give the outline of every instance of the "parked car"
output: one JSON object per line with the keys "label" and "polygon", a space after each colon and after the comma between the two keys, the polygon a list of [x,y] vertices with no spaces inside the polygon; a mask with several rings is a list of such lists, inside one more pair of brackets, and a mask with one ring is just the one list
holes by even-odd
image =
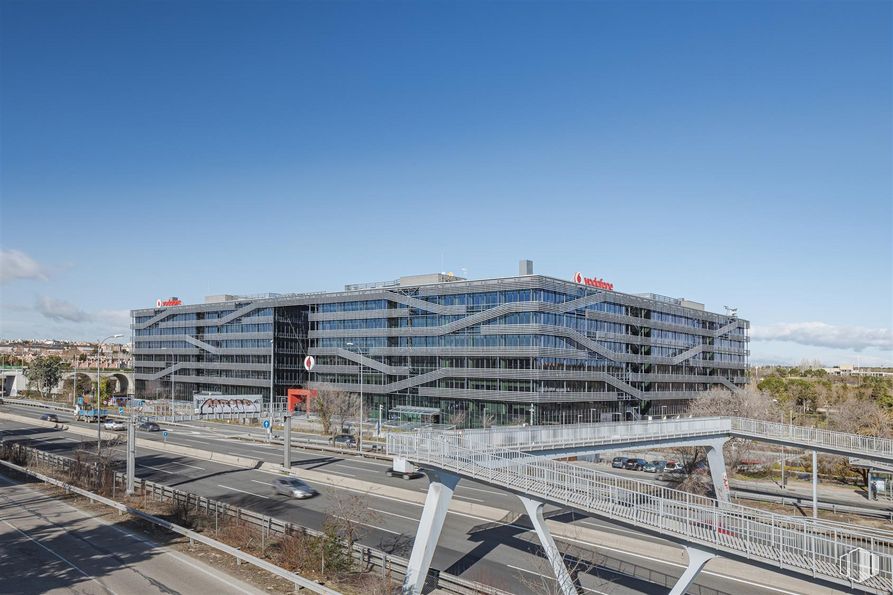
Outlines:
{"label": "parked car", "polygon": [[56,423],[60,423],[57,415],[52,413],[45,413],[40,416],[40,420],[44,421],[48,421]]}
{"label": "parked car", "polygon": [[155,422],[147,422],[139,423],[138,429],[143,431],[156,432],[161,430],[160,426]]}
{"label": "parked car", "polygon": [[665,481],[678,482],[684,480],[687,475],[683,468],[679,467],[671,469],[666,469],[660,473],[658,480]]}
{"label": "parked car", "polygon": [[647,463],[643,470],[650,473],[658,473],[663,471],[667,463],[666,461],[658,460]]}
{"label": "parked car", "polygon": [[681,465],[675,461],[667,461],[665,465],[665,471],[672,471],[676,469],[681,469]]}
{"label": "parked car", "polygon": [[615,457],[612,461],[612,468],[623,468],[629,459],[630,458],[624,457]]}
{"label": "parked car", "polygon": [[272,483],[276,493],[299,499],[308,498],[318,494],[316,490],[306,483],[299,479],[291,477],[285,478],[275,478]]}
{"label": "parked car", "polygon": [[122,422],[118,420],[109,420],[102,425],[105,429],[117,431],[122,431],[126,429],[126,425]]}
{"label": "parked car", "polygon": [[335,446],[341,446],[351,448],[357,448],[357,441],[355,437],[349,434],[342,434],[340,435],[334,436],[331,440]]}
{"label": "parked car", "polygon": [[639,471],[643,470],[648,463],[645,459],[637,458],[629,458],[626,462],[623,469]]}

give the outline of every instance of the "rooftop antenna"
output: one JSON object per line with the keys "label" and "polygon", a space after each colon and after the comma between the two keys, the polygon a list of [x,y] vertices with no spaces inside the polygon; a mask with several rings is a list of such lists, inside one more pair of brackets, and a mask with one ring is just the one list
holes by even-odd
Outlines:
{"label": "rooftop antenna", "polygon": [[724,307],[726,311],[727,315],[733,318],[737,317],[737,313],[738,309],[737,307],[731,307],[726,305]]}

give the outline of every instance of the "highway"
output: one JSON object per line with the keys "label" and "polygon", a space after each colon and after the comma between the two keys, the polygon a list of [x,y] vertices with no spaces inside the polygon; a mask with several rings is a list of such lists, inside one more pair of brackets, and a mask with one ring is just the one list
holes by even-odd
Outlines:
{"label": "highway", "polygon": [[149,594],[195,593],[242,594],[259,595],[264,592],[195,559],[171,550],[106,520],[101,519],[0,474],[0,560],[0,593],[51,593],[114,594],[134,593]]}
{"label": "highway", "polygon": [[[274,494],[269,485],[274,475],[265,471],[233,467],[203,459],[144,449],[138,451],[137,476],[318,529],[342,487],[337,487],[339,477],[358,479],[380,486],[379,490],[361,492],[368,509],[362,543],[408,557],[423,505],[390,495],[407,489],[424,495],[428,482],[423,479],[407,481],[385,475],[388,463],[349,455],[334,455],[292,448],[293,467],[325,473],[332,481],[314,484],[321,494],[312,500],[294,501]],[[513,513],[501,523],[469,514],[450,512],[431,567],[520,594],[542,592],[544,584],[552,584],[548,563],[536,554],[539,546],[516,497],[491,487],[462,480],[454,497],[460,501],[504,509]],[[557,541],[573,555],[597,562],[597,567],[581,573],[580,582],[586,592],[619,594],[634,593],[665,593],[683,569],[681,551],[675,560],[648,555],[649,548],[668,546],[667,542],[600,519],[547,508],[546,516],[573,529]],[[747,594],[794,593],[832,593],[836,590],[759,568],[743,577],[722,570],[732,561],[722,560],[721,570],[714,572],[709,564],[696,583],[721,593]],[[267,461],[281,462],[281,446],[239,442],[225,436],[230,433],[197,424],[192,427],[169,427],[169,443]],[[73,433],[0,419],[0,430],[9,438],[31,440],[36,447],[69,457],[79,448],[95,449],[95,440]],[[0,410],[37,419],[40,412],[30,408],[5,405]],[[141,439],[162,440],[160,433],[138,433]],[[70,416],[60,413],[60,419],[71,424]]]}

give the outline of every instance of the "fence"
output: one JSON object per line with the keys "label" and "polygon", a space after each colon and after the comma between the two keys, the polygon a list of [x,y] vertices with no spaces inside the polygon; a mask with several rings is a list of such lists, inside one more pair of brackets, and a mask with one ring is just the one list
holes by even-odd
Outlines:
{"label": "fence", "polygon": [[519,449],[487,450],[465,448],[457,434],[389,435],[388,452],[422,464],[447,470],[550,502],[624,521],[687,542],[704,545],[851,586],[856,583],[872,591],[888,593],[893,589],[893,533],[838,523],[794,518],[729,503],[720,504],[713,499],[542,458],[532,457]]}
{"label": "fence", "polygon": [[[164,501],[193,508],[217,519],[235,519],[258,528],[263,540],[293,532],[302,532],[314,536],[321,536],[322,532],[245,509],[229,505],[223,502],[142,479],[137,479],[135,488],[140,495],[158,501]],[[361,544],[354,544],[351,555],[364,568],[390,575],[399,579],[405,576],[408,560]],[[447,593],[462,595],[511,595],[500,589],[444,573],[432,571],[429,578],[430,584]],[[68,471],[76,461],[29,447],[22,447],[34,460],[52,467]],[[126,488],[126,474],[115,472],[114,477],[113,494]],[[40,478],[45,481],[50,478]]]}

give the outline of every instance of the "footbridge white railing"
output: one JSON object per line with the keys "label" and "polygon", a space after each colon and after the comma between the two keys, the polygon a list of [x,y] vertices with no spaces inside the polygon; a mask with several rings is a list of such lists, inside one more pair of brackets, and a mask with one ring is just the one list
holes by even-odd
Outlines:
{"label": "footbridge white railing", "polygon": [[893,440],[874,436],[868,436],[794,425],[770,422],[737,417],[730,418],[732,436],[757,440],[771,441],[793,445],[808,449],[815,449],[847,456],[856,456],[889,463],[893,461]]}
{"label": "footbridge white railing", "polygon": [[777,566],[784,569],[877,593],[889,593],[893,588],[893,533],[843,524],[781,515],[716,500],[543,458],[535,458],[520,449],[478,449],[465,447],[459,434],[421,433],[388,436],[388,454],[407,458],[422,467],[446,471],[510,490],[524,496],[627,522],[688,544],[704,546]]}
{"label": "footbridge white railing", "polygon": [[778,443],[800,448],[888,463],[893,463],[893,440],[889,439],[737,417],[696,417],[676,419],[657,419],[625,422],[594,423],[551,426],[505,427],[463,431],[461,445],[465,447],[486,449],[517,448],[531,452],[574,450],[603,445],[615,445],[622,447],[639,442],[668,442],[693,438],[726,438],[733,437]]}

